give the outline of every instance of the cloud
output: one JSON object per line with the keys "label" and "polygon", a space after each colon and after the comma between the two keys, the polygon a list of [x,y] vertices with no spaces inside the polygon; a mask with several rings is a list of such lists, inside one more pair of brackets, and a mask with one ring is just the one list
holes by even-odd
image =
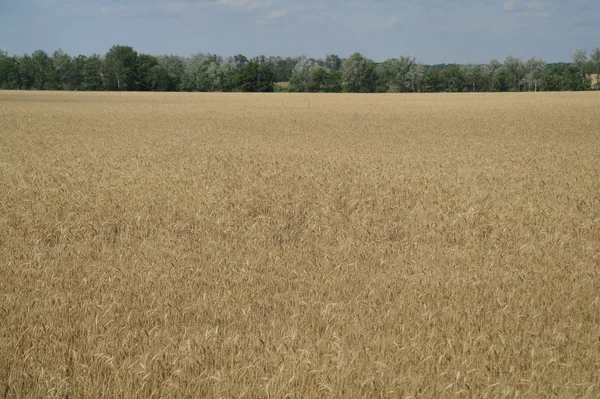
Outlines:
{"label": "cloud", "polygon": [[541,1],[537,0],[533,0],[527,3],[527,5],[528,9],[533,10],[539,11],[544,10],[544,7]]}
{"label": "cloud", "polygon": [[502,9],[505,11],[510,11],[515,10],[515,9],[519,4],[519,0],[511,0],[507,1],[503,4]]}
{"label": "cloud", "polygon": [[520,15],[527,16],[533,16],[543,18],[549,17],[551,13],[545,7],[541,0],[532,0],[522,4],[520,0],[508,0],[503,4],[502,9],[508,12],[516,12]]}
{"label": "cloud", "polygon": [[288,10],[287,8],[283,8],[283,9],[276,10],[272,10],[268,13],[266,18],[269,19],[277,19],[283,17],[288,14]]}
{"label": "cloud", "polygon": [[397,25],[398,23],[398,18],[396,17],[390,17],[378,26],[379,29],[388,29],[393,27]]}
{"label": "cloud", "polygon": [[188,2],[182,1],[165,1],[167,2],[163,2],[157,3],[158,8],[159,8],[166,11],[170,13],[179,13],[185,11],[189,8],[190,4]]}
{"label": "cloud", "polygon": [[104,6],[100,7],[100,11],[102,15],[110,16],[123,14],[127,12],[128,8],[125,6],[121,4],[114,4],[112,5]]}
{"label": "cloud", "polygon": [[253,11],[262,8],[269,8],[274,5],[274,1],[270,0],[217,0],[215,4],[221,6],[237,10],[249,11]]}

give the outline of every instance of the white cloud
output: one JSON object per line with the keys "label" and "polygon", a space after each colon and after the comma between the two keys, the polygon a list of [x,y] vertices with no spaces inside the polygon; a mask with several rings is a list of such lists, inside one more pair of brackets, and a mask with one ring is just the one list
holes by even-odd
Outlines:
{"label": "white cloud", "polygon": [[288,10],[287,8],[283,8],[283,9],[276,10],[272,10],[267,14],[267,18],[270,19],[277,19],[283,17],[288,14]]}
{"label": "white cloud", "polygon": [[393,27],[397,25],[398,23],[398,18],[396,17],[390,17],[378,26],[379,29],[388,29]]}
{"label": "white cloud", "polygon": [[104,15],[117,15],[126,13],[129,9],[127,7],[121,4],[115,4],[113,5],[100,7],[100,12]]}
{"label": "white cloud", "polygon": [[507,11],[518,12],[519,15],[540,17],[541,18],[545,18],[549,17],[551,13],[545,7],[541,0],[531,0],[523,4],[518,0],[507,0],[503,5],[502,10]]}
{"label": "white cloud", "polygon": [[550,16],[550,12],[549,11],[545,9],[544,4],[539,0],[533,0],[527,3],[527,7],[531,14],[537,16],[541,18],[546,18]]}
{"label": "white cloud", "polygon": [[508,1],[507,1],[503,4],[502,9],[505,11],[511,11],[515,9],[519,4],[519,0],[510,0]]}
{"label": "white cloud", "polygon": [[539,11],[544,10],[544,7],[541,1],[537,0],[533,0],[527,3],[527,5],[528,9],[533,10]]}
{"label": "white cloud", "polygon": [[189,8],[190,4],[188,2],[182,1],[168,1],[164,2],[161,2],[157,4],[158,8],[159,8],[171,13],[179,13],[185,11]]}
{"label": "white cloud", "polygon": [[215,4],[221,6],[239,10],[249,11],[253,11],[262,8],[268,8],[274,6],[274,1],[270,0],[217,0]]}

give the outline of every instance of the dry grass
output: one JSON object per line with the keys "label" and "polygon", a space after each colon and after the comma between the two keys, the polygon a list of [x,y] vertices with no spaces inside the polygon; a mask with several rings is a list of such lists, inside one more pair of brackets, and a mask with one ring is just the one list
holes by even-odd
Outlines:
{"label": "dry grass", "polygon": [[111,94],[0,92],[0,396],[13,397],[486,397],[596,397],[600,396],[600,98],[598,93],[561,94],[391,95]]}

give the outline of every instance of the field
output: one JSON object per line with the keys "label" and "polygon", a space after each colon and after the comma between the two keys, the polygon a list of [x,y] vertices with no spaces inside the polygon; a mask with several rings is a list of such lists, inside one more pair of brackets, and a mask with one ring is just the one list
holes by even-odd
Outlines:
{"label": "field", "polygon": [[600,94],[592,93],[377,95],[38,93],[0,92],[0,397],[299,397],[600,397]]}

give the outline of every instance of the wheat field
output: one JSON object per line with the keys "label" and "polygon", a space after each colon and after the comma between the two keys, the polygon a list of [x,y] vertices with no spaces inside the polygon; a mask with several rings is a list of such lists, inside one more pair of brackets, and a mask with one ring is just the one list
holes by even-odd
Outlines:
{"label": "wheat field", "polygon": [[296,398],[327,397],[600,397],[600,93],[377,95],[62,93],[45,92],[0,92],[0,397],[105,398],[159,397]]}

